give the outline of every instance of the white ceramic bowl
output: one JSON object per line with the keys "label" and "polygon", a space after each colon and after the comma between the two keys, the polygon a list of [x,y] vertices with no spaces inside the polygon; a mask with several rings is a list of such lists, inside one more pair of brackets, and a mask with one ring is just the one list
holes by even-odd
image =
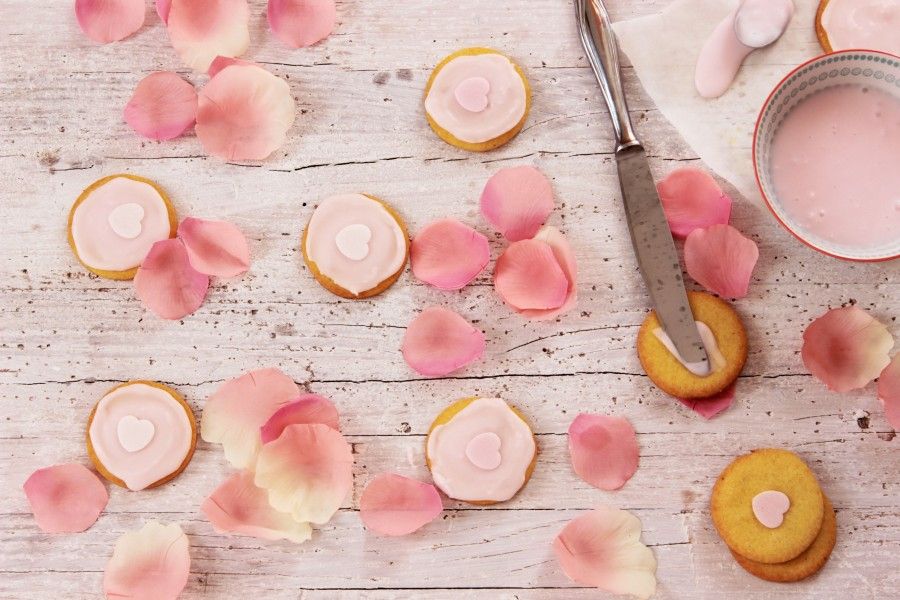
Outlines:
{"label": "white ceramic bowl", "polygon": [[883,90],[900,98],[900,58],[889,54],[866,50],[847,50],[817,57],[799,66],[786,76],[773,90],[761,109],[754,134],[753,159],[757,181],[763,197],[776,219],[789,231],[807,245],[830,256],[855,261],[881,261],[900,258],[900,230],[895,239],[879,246],[857,247],[837,244],[822,238],[806,230],[786,211],[775,192],[772,180],[769,157],[772,141],[785,116],[798,104],[817,91],[839,84],[856,83]]}

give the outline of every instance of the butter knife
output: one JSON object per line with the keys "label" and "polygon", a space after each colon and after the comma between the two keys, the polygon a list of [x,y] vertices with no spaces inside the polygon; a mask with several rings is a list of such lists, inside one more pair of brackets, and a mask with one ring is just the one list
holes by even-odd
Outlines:
{"label": "butter knife", "polygon": [[575,0],[579,34],[589,61],[597,78],[614,126],[617,143],[615,154],[622,196],[632,241],[638,264],[661,325],[688,369],[697,375],[704,376],[710,373],[709,361],[692,313],[684,286],[680,262],[649,166],[645,151],[637,137],[631,122],[621,79],[617,44],[608,13],[602,0]]}

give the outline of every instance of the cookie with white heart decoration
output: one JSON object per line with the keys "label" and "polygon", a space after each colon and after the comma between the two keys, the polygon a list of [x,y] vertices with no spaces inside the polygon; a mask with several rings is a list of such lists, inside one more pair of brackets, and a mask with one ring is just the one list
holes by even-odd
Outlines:
{"label": "cookie with white heart decoration", "polygon": [[98,471],[111,482],[134,491],[158,486],[176,477],[189,463],[195,449],[197,437],[196,423],[192,411],[183,398],[174,390],[160,383],[140,380],[128,382],[115,387],[105,394],[95,406],[89,417],[87,441],[88,453]]}

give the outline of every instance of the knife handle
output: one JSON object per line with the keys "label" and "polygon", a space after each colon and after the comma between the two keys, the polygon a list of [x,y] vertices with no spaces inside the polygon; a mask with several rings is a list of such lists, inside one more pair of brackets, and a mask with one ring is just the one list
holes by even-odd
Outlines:
{"label": "knife handle", "polygon": [[640,145],[631,121],[622,83],[617,45],[616,39],[607,10],[602,0],[576,0],[576,6],[579,31],[587,56],[599,83],[613,123],[617,140],[617,151],[632,146]]}

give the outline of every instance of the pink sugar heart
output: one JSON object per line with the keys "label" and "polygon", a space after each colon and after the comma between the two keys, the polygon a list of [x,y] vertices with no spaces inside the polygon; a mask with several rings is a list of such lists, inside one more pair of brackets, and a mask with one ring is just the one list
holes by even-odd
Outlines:
{"label": "pink sugar heart", "polygon": [[777,528],[783,523],[784,515],[790,507],[790,500],[787,495],[779,491],[771,490],[766,490],[756,495],[752,500],[752,508],[755,516],[760,523],[764,526],[771,529]]}
{"label": "pink sugar heart", "polygon": [[477,435],[470,440],[465,449],[466,456],[473,465],[480,469],[488,471],[493,470],[500,466],[502,459],[500,452],[501,444],[501,439],[496,433],[490,432],[484,432]]}
{"label": "pink sugar heart", "polygon": [[488,94],[490,90],[490,84],[488,80],[482,77],[469,77],[460,82],[456,87],[454,91],[454,95],[457,101],[465,110],[478,113],[484,111],[488,105]]}

